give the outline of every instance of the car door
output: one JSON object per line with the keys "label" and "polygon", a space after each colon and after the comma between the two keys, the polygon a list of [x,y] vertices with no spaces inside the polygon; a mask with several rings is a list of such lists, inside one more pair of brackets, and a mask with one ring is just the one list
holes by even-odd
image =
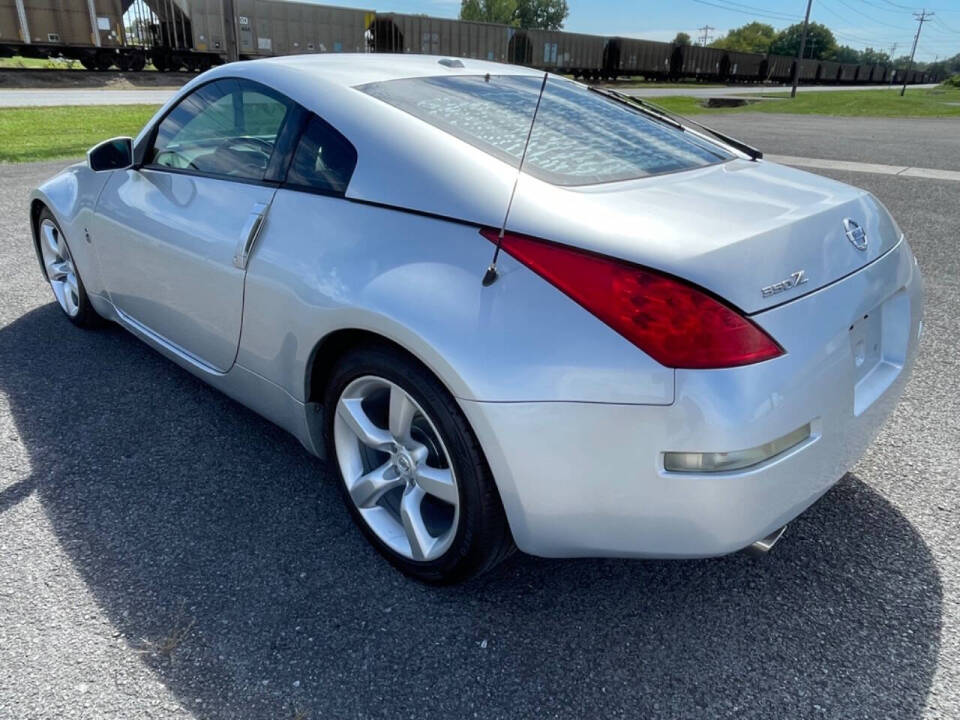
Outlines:
{"label": "car door", "polygon": [[111,300],[126,320],[213,369],[226,372],[234,362],[240,337],[246,260],[267,213],[278,184],[268,179],[276,170],[284,133],[294,132],[295,104],[264,86],[244,80],[221,79],[199,87],[186,96],[157,123],[139,165],[113,174],[99,199],[93,240]]}

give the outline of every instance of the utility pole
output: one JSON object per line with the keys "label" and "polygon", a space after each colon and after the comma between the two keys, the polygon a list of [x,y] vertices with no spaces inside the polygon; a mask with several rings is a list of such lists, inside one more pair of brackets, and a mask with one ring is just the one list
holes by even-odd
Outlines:
{"label": "utility pole", "polygon": [[800,67],[802,62],[806,41],[809,18],[813,0],[808,0],[806,10],[803,26],[800,45],[794,67],[791,98],[795,98],[799,79]]}
{"label": "utility pole", "polygon": [[893,72],[892,72],[894,64],[896,47],[897,48],[899,43],[894,42],[891,47],[889,56],[891,72],[890,77],[890,82],[889,86],[892,90],[893,80]]}
{"label": "utility pole", "polygon": [[910,71],[912,67],[917,46],[923,23],[929,18],[936,14],[932,12],[928,12],[924,9],[919,13],[914,13],[914,17],[918,20],[918,27],[906,72],[904,76],[904,80],[900,95],[904,96]]}
{"label": "utility pole", "polygon": [[716,28],[708,25],[704,25],[706,26],[696,29],[702,33],[700,40],[702,46],[706,46],[708,41],[714,37],[708,33]]}

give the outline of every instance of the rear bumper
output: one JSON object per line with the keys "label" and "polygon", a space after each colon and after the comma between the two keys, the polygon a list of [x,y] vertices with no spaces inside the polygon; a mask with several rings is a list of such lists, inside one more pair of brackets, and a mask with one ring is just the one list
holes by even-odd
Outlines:
{"label": "rear bumper", "polygon": [[[794,518],[828,490],[862,455],[899,398],[915,357],[922,315],[922,282],[906,241],[855,275],[793,302],[754,316],[788,351],[783,357],[748,367],[709,371],[676,371],[675,402],[669,406],[575,403],[504,403],[460,401],[481,442],[495,476],[517,545],[526,552],[544,556],[702,557],[725,554],[743,548]],[[722,452],[755,447],[791,432],[810,422],[812,438],[758,466],[730,473],[671,473],[662,469],[664,451]],[[882,328],[882,361],[867,375],[855,365],[857,334],[850,329],[865,316],[881,316],[876,325]]]}

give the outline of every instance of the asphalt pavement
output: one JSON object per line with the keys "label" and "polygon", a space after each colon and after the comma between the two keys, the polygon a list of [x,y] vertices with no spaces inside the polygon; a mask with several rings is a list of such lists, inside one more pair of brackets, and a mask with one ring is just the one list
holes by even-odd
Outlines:
{"label": "asphalt pavement", "polygon": [[[960,212],[956,183],[858,173],[830,173],[873,191],[893,211],[917,253],[928,287],[925,329],[917,365],[901,404],[863,460],[790,528],[771,554],[759,559],[738,555],[703,561],[544,560],[518,555],[489,575],[456,588],[428,588],[401,577],[376,555],[352,525],[327,468],[283,432],[200,382],[116,327],[82,332],[63,319],[40,275],[25,220],[28,189],[64,163],[0,167],[0,593],[0,718],[585,718],[960,718],[960,541],[958,537],[960,442]],[[870,161],[884,163],[884,145]],[[842,156],[839,139],[828,149]]]}
{"label": "asphalt pavement", "polygon": [[[699,86],[694,84],[684,87],[644,87],[622,88],[623,93],[644,97],[655,97],[688,96],[704,98],[717,97],[737,97],[745,95],[756,95],[791,91],[791,85],[757,85]],[[890,86],[883,84],[875,85],[802,85],[797,89],[799,93],[814,92],[826,92],[872,90],[887,90]],[[934,88],[937,84],[923,84],[911,87],[922,88]],[[616,88],[616,84],[610,86]]]}
{"label": "asphalt pavement", "polygon": [[697,115],[692,119],[750,143],[767,153],[783,155],[931,168],[956,171],[960,170],[960,118],[909,118],[835,117],[786,114],[739,113]]}

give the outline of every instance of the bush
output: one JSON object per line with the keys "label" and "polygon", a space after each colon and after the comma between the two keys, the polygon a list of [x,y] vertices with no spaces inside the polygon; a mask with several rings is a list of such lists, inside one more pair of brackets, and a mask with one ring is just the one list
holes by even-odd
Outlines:
{"label": "bush", "polygon": [[960,88],[960,74],[956,74],[946,79],[942,84],[946,86]]}

